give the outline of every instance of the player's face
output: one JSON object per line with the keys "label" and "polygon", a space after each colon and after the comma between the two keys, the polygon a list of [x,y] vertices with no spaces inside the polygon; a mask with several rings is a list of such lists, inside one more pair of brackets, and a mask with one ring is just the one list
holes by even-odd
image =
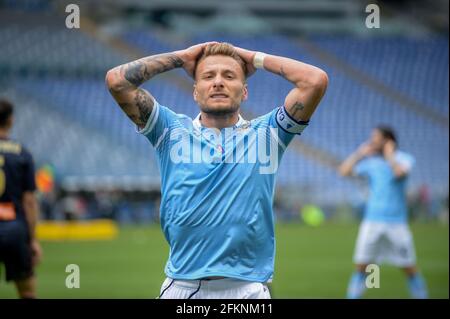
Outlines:
{"label": "player's face", "polygon": [[386,140],[383,135],[379,130],[375,129],[372,131],[371,138],[371,144],[376,151],[381,152],[383,148],[386,141]]}
{"label": "player's face", "polygon": [[193,94],[195,100],[199,105],[201,110],[206,113],[213,114],[228,114],[238,112],[241,102],[247,99],[248,93],[243,70],[237,61],[230,57],[218,55],[207,57],[198,64],[196,71],[196,81]]}

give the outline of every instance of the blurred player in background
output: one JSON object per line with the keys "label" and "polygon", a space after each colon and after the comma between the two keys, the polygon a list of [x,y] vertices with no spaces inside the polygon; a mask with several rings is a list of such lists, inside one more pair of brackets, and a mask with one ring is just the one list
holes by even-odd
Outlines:
{"label": "blurred player in background", "polygon": [[385,261],[403,269],[408,277],[409,290],[412,297],[417,298],[427,298],[427,290],[424,280],[418,271],[416,265],[415,249],[411,232],[408,226],[406,187],[407,178],[414,164],[414,160],[412,156],[399,150],[397,140],[394,132],[389,126],[378,126],[373,130],[370,140],[362,145],[342,163],[339,169],[341,175],[346,176],[352,175],[366,177],[369,183],[370,193],[363,220],[360,227],[355,250],[354,261],[356,265],[356,270],[351,278],[346,297],[353,299],[362,297],[366,287],[365,282],[365,271],[368,264],[375,263],[379,264]]}
{"label": "blurred player in background", "polygon": [[[325,72],[313,66],[287,58],[247,50],[224,43],[211,42],[196,45],[184,50],[147,57],[115,68],[107,72],[106,83],[111,93],[123,110],[138,127],[140,132],[148,138],[157,151],[162,180],[161,225],[170,247],[170,255],[165,270],[167,277],[161,288],[160,298],[271,298],[266,284],[273,275],[274,255],[273,195],[277,162],[292,139],[303,131],[325,92],[328,79]],[[160,105],[150,92],[138,87],[156,75],[175,68],[183,68],[195,80],[193,96],[200,108],[200,114],[193,120],[187,116],[175,113],[167,107]],[[279,107],[267,114],[251,121],[244,120],[240,113],[240,105],[248,96],[246,78],[255,72],[257,67],[281,76],[292,83],[293,88]],[[256,146],[255,131],[263,134],[258,136],[258,147],[270,145],[270,163],[274,165],[275,170],[263,165],[260,160],[246,161]]]}
{"label": "blurred player in background", "polygon": [[5,100],[0,100],[0,264],[4,264],[6,271],[6,280],[15,282],[18,293],[21,298],[36,298],[36,287],[34,269],[41,257],[41,250],[40,245],[35,236],[35,228],[38,216],[38,203],[34,193],[36,188],[34,166],[32,156],[21,144],[10,139],[9,135],[13,125],[13,105]]}

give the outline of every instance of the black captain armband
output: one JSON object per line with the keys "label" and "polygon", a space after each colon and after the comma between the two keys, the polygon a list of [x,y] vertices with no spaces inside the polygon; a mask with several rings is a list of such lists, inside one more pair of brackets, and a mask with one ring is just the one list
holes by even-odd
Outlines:
{"label": "black captain armband", "polygon": [[308,125],[310,121],[297,121],[292,118],[287,112],[284,106],[280,106],[278,110],[276,116],[276,121],[279,127],[283,129],[285,131],[292,134],[296,134],[300,135],[303,131]]}

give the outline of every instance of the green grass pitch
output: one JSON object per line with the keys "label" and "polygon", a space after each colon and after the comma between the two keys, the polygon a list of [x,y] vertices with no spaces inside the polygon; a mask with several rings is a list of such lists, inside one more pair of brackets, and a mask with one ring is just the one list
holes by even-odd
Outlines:
{"label": "green grass pitch", "polygon": [[[168,252],[168,247],[158,225],[121,227],[118,239],[110,241],[72,242],[43,242],[44,258],[37,270],[38,280],[38,293],[40,298],[154,298],[158,295],[160,286],[164,278],[163,270]],[[327,224],[314,228],[298,224],[278,224],[276,228],[277,250],[274,281],[272,285],[273,298],[344,298],[347,284],[353,268],[351,261],[358,225]],[[449,298],[449,232],[448,225],[430,224],[413,224],[412,226],[418,258],[418,263],[427,281],[431,298]],[[389,266],[382,266],[380,272],[380,288],[367,290],[366,298],[409,298],[405,277],[400,270]],[[65,269],[67,264],[77,264],[80,268],[80,288],[68,289],[65,285],[66,275]],[[4,269],[2,269],[2,279],[0,283],[0,298],[16,298],[14,286],[4,281]]]}

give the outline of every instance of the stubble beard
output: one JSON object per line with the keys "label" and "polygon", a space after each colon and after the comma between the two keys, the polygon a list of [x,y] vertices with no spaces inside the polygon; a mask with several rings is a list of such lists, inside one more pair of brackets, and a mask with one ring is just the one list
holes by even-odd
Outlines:
{"label": "stubble beard", "polygon": [[239,111],[240,105],[238,104],[232,104],[232,105],[217,107],[210,107],[206,105],[200,105],[200,107],[201,111],[209,115],[216,116],[225,116],[233,114]]}

